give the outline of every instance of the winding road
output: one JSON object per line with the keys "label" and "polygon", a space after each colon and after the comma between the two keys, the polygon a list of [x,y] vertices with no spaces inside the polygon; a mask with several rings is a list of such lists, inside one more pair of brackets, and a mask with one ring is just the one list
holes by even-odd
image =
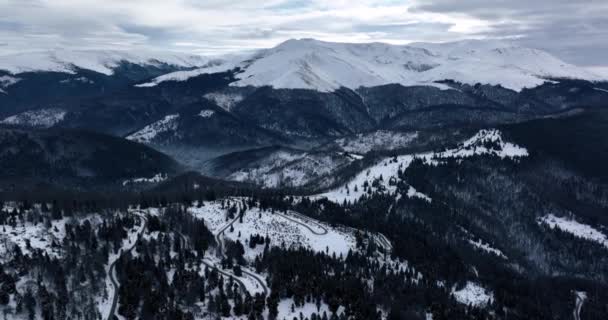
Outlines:
{"label": "winding road", "polygon": [[119,250],[120,255],[110,264],[109,271],[110,279],[112,284],[114,288],[114,294],[110,311],[107,317],[107,320],[113,320],[115,314],[119,296],[118,293],[119,284],[116,278],[115,273],[115,266],[117,262],[122,258],[124,254],[130,252],[135,248],[145,229],[147,222],[146,217],[138,211],[137,215],[141,217],[143,221],[139,232],[136,239],[131,247],[125,251]]}
{"label": "winding road", "polygon": [[580,320],[580,315],[582,307],[584,303],[587,298],[586,292],[579,291],[575,291],[575,300],[576,298],[575,304],[575,308],[573,313],[574,317],[575,320]]}
{"label": "winding road", "polygon": [[[226,230],[230,227],[239,219],[240,215],[236,217],[227,224],[219,229],[218,233],[215,236],[216,241],[218,244],[220,252],[223,257],[226,257],[223,250],[223,245],[222,236]],[[267,296],[269,294],[269,290],[264,280],[263,280],[256,274],[250,272],[241,268],[242,273],[252,278],[257,282],[264,292],[264,296]],[[239,280],[237,276],[233,274],[230,274],[231,277],[235,278],[246,291],[246,288],[243,283]],[[215,267],[223,273],[219,268]]]}
{"label": "winding road", "polygon": [[305,228],[315,235],[327,235],[328,231],[325,227],[309,218],[300,214],[294,212],[290,213],[300,219],[305,221],[312,225],[314,225],[322,230],[321,232],[313,230],[310,226],[303,223],[297,220],[292,218],[285,214],[276,212],[274,213],[278,215]]}

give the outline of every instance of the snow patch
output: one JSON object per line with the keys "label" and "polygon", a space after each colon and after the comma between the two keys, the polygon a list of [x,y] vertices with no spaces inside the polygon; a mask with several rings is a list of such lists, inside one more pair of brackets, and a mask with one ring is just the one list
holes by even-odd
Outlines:
{"label": "snow patch", "polygon": [[596,242],[605,247],[608,248],[608,237],[600,231],[588,225],[578,222],[572,218],[559,217],[552,214],[549,214],[538,219],[538,224],[546,224],[552,229],[556,228],[580,238]]}
{"label": "snow patch", "polygon": [[468,242],[476,248],[480,249],[484,251],[495,255],[502,258],[507,259],[507,257],[503,254],[501,250],[491,247],[489,244],[485,243],[480,239],[476,241],[469,239]]}
{"label": "snow patch", "polygon": [[43,109],[28,111],[15,115],[6,118],[0,122],[1,124],[16,125],[45,128],[49,128],[63,121],[67,113],[67,112],[61,109],[53,108],[49,108],[47,109]]}
{"label": "snow patch", "polygon": [[150,143],[158,134],[176,130],[178,126],[178,122],[179,114],[174,114],[172,115],[167,115],[162,119],[151,124],[146,126],[140,130],[126,137],[126,139],[142,143]]}
{"label": "snow patch", "polygon": [[127,180],[124,180],[122,184],[124,186],[131,184],[148,183],[159,183],[167,179],[168,176],[165,174],[159,173],[150,178],[135,178]]}
{"label": "snow patch", "polygon": [[232,94],[215,92],[213,93],[204,94],[204,98],[208,99],[227,111],[231,111],[234,106],[241,102],[245,98],[239,94]]}
{"label": "snow patch", "polygon": [[[310,319],[312,314],[315,313],[319,316],[321,316],[325,313],[328,319],[333,313],[329,310],[329,306],[325,302],[321,302],[318,307],[315,303],[309,302],[304,303],[302,306],[295,306],[293,299],[282,299],[278,304],[277,308],[278,312],[277,319],[301,319],[300,315],[302,315],[303,319]],[[338,316],[342,314],[345,308],[341,307],[336,312]]]}
{"label": "snow patch", "polygon": [[209,118],[215,114],[215,111],[207,109],[206,110],[202,110],[199,114],[199,116],[205,118]]}
{"label": "snow patch", "polygon": [[490,303],[494,302],[494,297],[492,292],[485,289],[479,285],[473,282],[469,281],[463,289],[458,290],[454,287],[451,292],[452,296],[460,303],[471,306],[476,307],[483,307]]}

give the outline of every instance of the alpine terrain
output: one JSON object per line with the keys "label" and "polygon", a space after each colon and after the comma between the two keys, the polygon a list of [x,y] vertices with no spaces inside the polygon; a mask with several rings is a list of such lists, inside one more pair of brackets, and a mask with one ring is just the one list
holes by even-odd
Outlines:
{"label": "alpine terrain", "polygon": [[0,54],[0,309],[4,319],[261,319],[268,320],[391,319],[608,319],[608,81],[586,68],[562,61],[551,53],[509,40],[478,40],[400,45],[381,43],[338,43],[294,38],[267,49],[213,56],[144,50],[53,49]]}

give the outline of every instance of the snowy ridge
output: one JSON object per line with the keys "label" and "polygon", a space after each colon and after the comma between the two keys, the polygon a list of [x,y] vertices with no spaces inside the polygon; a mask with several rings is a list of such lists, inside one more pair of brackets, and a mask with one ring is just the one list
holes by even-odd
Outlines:
{"label": "snowy ridge", "polygon": [[10,116],[0,121],[1,124],[16,125],[45,128],[49,128],[63,121],[67,113],[67,112],[61,109],[55,108],[49,108],[47,109],[43,109],[28,111],[21,113],[16,115]]}
{"label": "snowy ridge", "polygon": [[507,259],[507,257],[498,249],[491,247],[489,244],[485,243],[480,239],[479,238],[476,242],[470,239],[467,241],[476,248],[480,249],[484,251],[495,255],[502,258]]}
{"label": "snowy ridge", "polygon": [[147,183],[158,183],[163,181],[167,179],[168,176],[165,174],[159,173],[150,178],[135,178],[123,181],[122,185],[125,186],[130,184]]}
{"label": "snowy ridge", "polygon": [[179,114],[174,114],[172,115],[167,115],[162,119],[151,124],[146,126],[140,130],[126,137],[126,139],[142,143],[150,143],[158,134],[171,131],[176,130],[178,125],[177,121],[179,117]]}
{"label": "snowy ridge", "polygon": [[608,248],[608,237],[600,231],[588,225],[578,222],[573,219],[563,217],[559,217],[552,214],[549,214],[538,219],[538,224],[546,224],[552,229],[556,228],[580,238],[596,242],[605,247]]}
{"label": "snowy ridge", "polygon": [[[415,159],[421,159],[429,165],[435,165],[444,159],[453,158],[465,158],[480,155],[490,155],[502,158],[511,158],[515,159],[527,156],[528,152],[525,148],[503,141],[500,131],[493,129],[488,130],[481,130],[456,148],[440,152],[430,152],[419,154],[397,156],[383,159],[376,164],[362,171],[347,184],[325,193],[314,196],[316,198],[326,198],[330,201],[338,203],[358,201],[365,194],[376,192],[390,194],[395,194],[397,190],[398,173],[405,170]],[[431,201],[429,196],[419,193],[411,185],[405,196],[420,198],[427,201]]]}
{"label": "snowy ridge", "polygon": [[177,53],[145,52],[147,51],[136,52],[101,50],[83,50],[79,51],[63,50],[52,50],[50,51],[42,51],[19,53],[0,56],[0,70],[5,70],[14,74],[29,72],[47,71],[52,72],[75,73],[76,69],[84,69],[93,71],[107,75],[113,75],[113,69],[119,66],[121,62],[127,62],[141,65],[160,66],[165,64],[180,67],[187,68],[200,67],[205,65],[209,59],[201,56]]}
{"label": "snowy ridge", "polygon": [[140,86],[153,86],[164,81],[182,81],[198,75],[238,69],[237,80],[232,86],[271,86],[275,88],[310,89],[325,92],[331,92],[341,87],[352,89],[390,84],[401,84],[405,86],[423,85],[449,89],[448,86],[436,82],[449,79],[468,84],[480,83],[501,86],[517,91],[543,84],[547,78],[572,78],[599,81],[600,77],[593,74],[584,69],[566,63],[543,51],[513,45],[505,42],[491,41],[466,41],[438,44],[419,43],[408,45],[392,45],[380,43],[357,44],[324,42],[311,39],[290,40],[270,49],[261,50],[246,58],[232,57],[211,66],[191,71],[170,73]]}

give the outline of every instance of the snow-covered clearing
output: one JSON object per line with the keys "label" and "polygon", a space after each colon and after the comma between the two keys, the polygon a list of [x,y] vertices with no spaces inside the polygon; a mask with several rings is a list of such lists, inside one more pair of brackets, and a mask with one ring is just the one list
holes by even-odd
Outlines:
{"label": "snow-covered clearing", "polygon": [[[293,299],[284,299],[279,302],[278,307],[278,313],[277,320],[291,320],[295,318],[300,319],[300,315],[302,315],[304,319],[310,319],[311,315],[315,313],[320,316],[323,316],[324,312],[328,318],[332,315],[328,305],[324,302],[321,302],[317,307],[316,303],[311,302],[307,302],[302,306],[295,306]],[[336,313],[339,315],[343,313],[345,308],[339,307]]]}
{"label": "snow-covered clearing", "polygon": [[[389,194],[395,194],[399,171],[404,171],[414,159],[420,159],[430,165],[435,165],[448,158],[464,158],[479,155],[490,155],[502,158],[520,158],[529,155],[526,149],[511,143],[503,141],[500,131],[493,129],[480,131],[457,147],[441,152],[433,152],[385,158],[374,165],[362,171],[346,184],[328,192],[314,196],[316,198],[326,198],[330,201],[340,203],[345,201],[352,202],[356,201],[369,192],[365,187],[371,188],[372,192],[377,192]],[[428,201],[432,201],[429,197],[410,188],[404,196],[421,198]]]}
{"label": "snow-covered clearing", "polygon": [[549,214],[538,219],[538,224],[546,224],[552,229],[556,228],[580,238],[596,242],[605,247],[608,248],[608,237],[600,231],[588,225],[578,222],[574,218],[559,217],[552,214]]}
{"label": "snow-covered clearing", "polygon": [[50,222],[50,224],[40,223],[34,224],[27,222],[23,224],[19,223],[14,227],[9,224],[2,225],[0,228],[0,257],[7,257],[13,254],[14,250],[14,246],[18,246],[21,251],[24,255],[31,255],[33,250],[41,250],[50,256],[57,257],[61,254],[61,245],[65,236],[65,225],[69,218],[64,218]]}
{"label": "snow-covered clearing", "polygon": [[177,129],[179,116],[178,114],[174,114],[165,116],[164,118],[146,126],[140,130],[126,137],[126,139],[142,143],[150,143],[158,134],[176,130]]}
{"label": "snow-covered clearing", "polygon": [[452,296],[460,303],[467,305],[470,305],[474,307],[483,307],[494,300],[494,297],[492,292],[485,289],[479,285],[473,282],[468,281],[462,289],[458,290],[454,287],[451,292]]}
{"label": "snow-covered clearing", "polygon": [[[339,230],[309,218],[304,219],[294,212],[281,213],[277,211],[274,213],[254,207],[245,211],[242,224],[238,218],[233,225],[233,230],[227,229],[224,233],[225,237],[233,241],[239,240],[245,248],[245,258],[250,261],[263,251],[263,245],[257,245],[254,249],[249,248],[248,240],[253,234],[271,238],[270,244],[274,246],[284,246],[288,248],[304,247],[316,251],[345,257],[350,249],[355,250],[355,239],[353,234],[345,230]],[[230,221],[227,218],[227,208],[222,210],[220,201],[214,202],[204,202],[204,207],[192,207],[187,210],[198,218],[204,219],[209,229],[215,234]]]}

